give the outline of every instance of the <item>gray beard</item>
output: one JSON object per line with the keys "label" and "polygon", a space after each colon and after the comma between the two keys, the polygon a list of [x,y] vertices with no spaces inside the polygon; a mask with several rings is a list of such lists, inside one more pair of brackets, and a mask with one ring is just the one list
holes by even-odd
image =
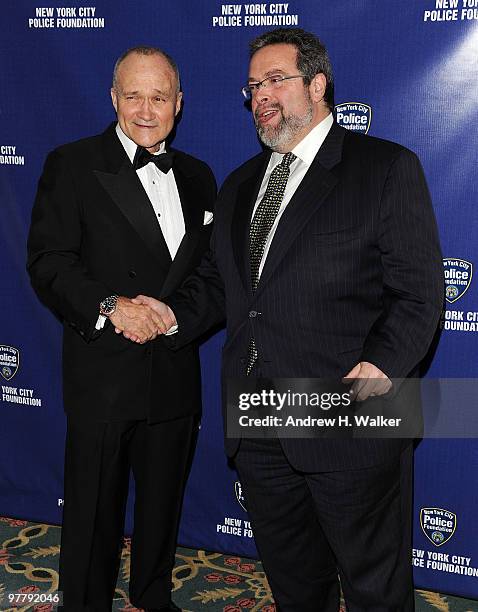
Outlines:
{"label": "gray beard", "polygon": [[279,151],[287,150],[287,145],[295,140],[297,135],[306,127],[311,123],[313,111],[311,103],[309,105],[306,114],[300,117],[295,115],[284,116],[282,108],[278,107],[281,114],[281,119],[277,126],[261,126],[256,121],[256,129],[259,137],[265,145],[275,151]]}

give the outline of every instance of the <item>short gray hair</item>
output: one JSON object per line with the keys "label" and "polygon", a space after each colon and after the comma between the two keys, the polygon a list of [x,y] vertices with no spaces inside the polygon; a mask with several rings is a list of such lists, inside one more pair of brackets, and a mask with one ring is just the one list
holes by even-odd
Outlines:
{"label": "short gray hair", "polygon": [[122,62],[130,55],[134,53],[147,56],[156,55],[164,58],[171,68],[175,75],[177,83],[176,93],[181,92],[179,70],[176,62],[171,56],[158,47],[148,46],[138,46],[127,49],[123,54],[122,53],[116,61],[114,66],[112,84],[113,89],[117,90],[118,80],[118,70]]}

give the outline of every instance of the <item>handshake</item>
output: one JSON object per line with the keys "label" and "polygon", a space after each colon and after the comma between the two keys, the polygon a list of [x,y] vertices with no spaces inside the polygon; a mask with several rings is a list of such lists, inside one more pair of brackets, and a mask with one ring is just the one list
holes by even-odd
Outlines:
{"label": "handshake", "polygon": [[171,309],[165,304],[153,298],[141,295],[133,299],[120,296],[117,301],[116,309],[109,318],[115,328],[115,332],[134,342],[142,344],[155,338],[159,335],[167,333],[176,323],[176,319]]}

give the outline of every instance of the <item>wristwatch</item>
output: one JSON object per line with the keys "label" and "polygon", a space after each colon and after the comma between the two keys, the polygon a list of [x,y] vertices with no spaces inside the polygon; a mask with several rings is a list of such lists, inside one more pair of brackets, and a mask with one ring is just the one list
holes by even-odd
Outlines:
{"label": "wristwatch", "polygon": [[112,295],[105,298],[100,304],[100,314],[104,316],[109,317],[114,313],[117,305],[118,295]]}

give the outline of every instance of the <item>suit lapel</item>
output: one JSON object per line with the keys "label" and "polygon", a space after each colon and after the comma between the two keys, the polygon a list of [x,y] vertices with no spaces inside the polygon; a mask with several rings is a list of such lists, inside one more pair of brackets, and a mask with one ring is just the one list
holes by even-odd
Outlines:
{"label": "suit lapel", "polygon": [[244,288],[247,293],[251,293],[250,261],[249,256],[249,237],[250,225],[253,209],[259,192],[263,177],[270,159],[271,153],[267,152],[258,157],[249,177],[240,184],[237,193],[237,198],[233,216],[231,236],[232,240],[232,247],[237,268],[243,283]]}
{"label": "suit lapel", "polygon": [[266,259],[255,295],[259,294],[276,268],[307,223],[310,217],[318,210],[337,183],[337,178],[330,170],[341,160],[343,139],[345,131],[334,123],[330,131],[307,172],[294,194],[281,217]]}
{"label": "suit lapel", "polygon": [[199,229],[203,225],[204,209],[198,202],[198,195],[197,184],[195,180],[195,175],[190,175],[182,166],[181,159],[176,156],[173,163],[173,171],[180,198],[185,225],[186,234]]}
{"label": "suit lapel", "polygon": [[198,243],[199,233],[202,228],[204,219],[204,208],[198,201],[198,195],[197,186],[195,183],[194,176],[190,176],[182,167],[179,159],[176,156],[173,163],[173,171],[180,199],[185,225],[185,233],[170,268],[162,288],[162,296],[167,295],[177,287],[186,274],[190,260]]}
{"label": "suit lapel", "polygon": [[115,132],[114,124],[103,134],[104,155],[108,171],[94,171],[96,177],[145,244],[153,257],[161,267],[169,267],[171,260],[169,252],[151,203],[138,177]]}

